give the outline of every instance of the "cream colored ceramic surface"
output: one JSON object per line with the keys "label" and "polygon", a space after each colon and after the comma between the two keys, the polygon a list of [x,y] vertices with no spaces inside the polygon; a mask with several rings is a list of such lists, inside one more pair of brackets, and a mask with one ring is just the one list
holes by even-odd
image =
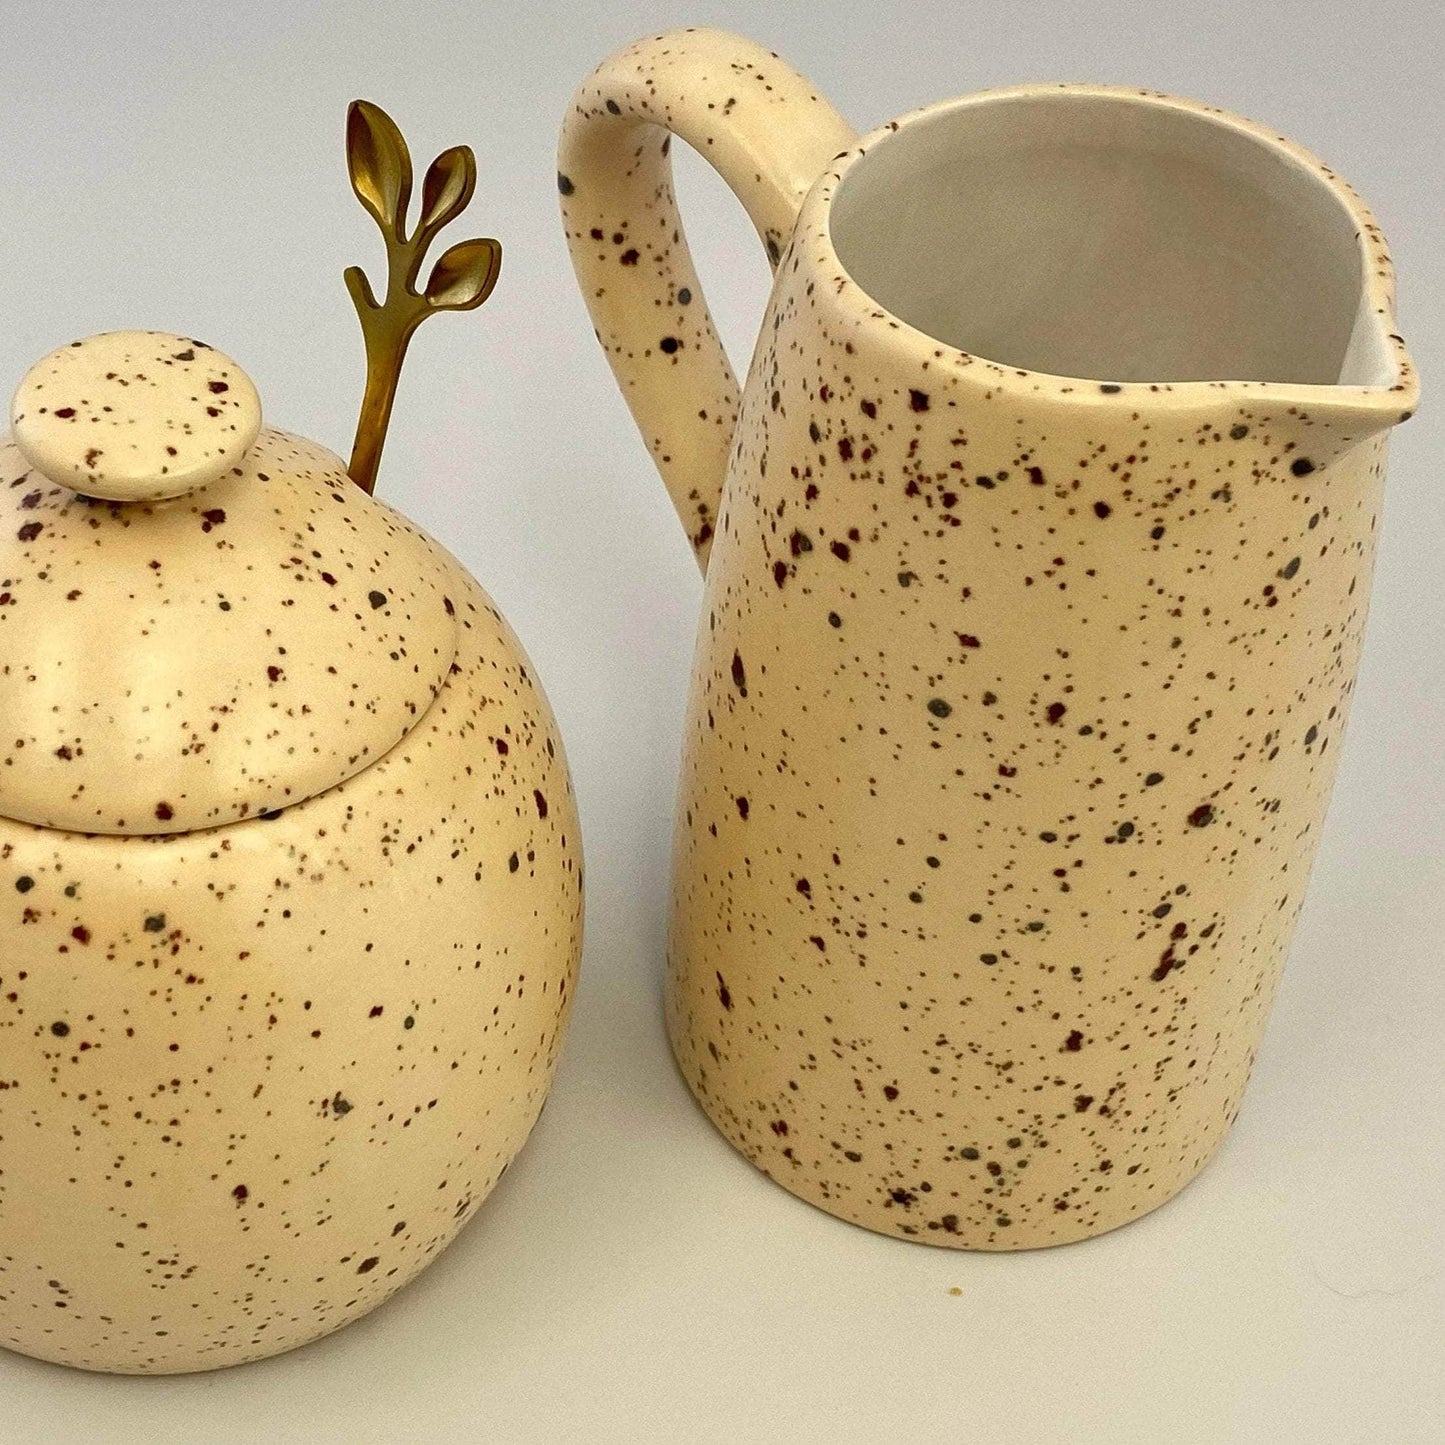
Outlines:
{"label": "cream colored ceramic surface", "polygon": [[[177,427],[165,409],[177,395],[180,416],[190,416],[190,387],[148,387],[136,373],[165,375],[164,363],[128,362],[133,381],[122,387],[114,353],[218,355],[176,337],[121,332],[57,351],[29,373],[16,398],[17,443],[0,442],[0,712],[8,728],[0,743],[0,817],[103,834],[177,832],[234,821],[297,802],[358,772],[383,756],[423,715],[448,675],[456,649],[455,562],[389,509],[363,496],[326,449],[268,428],[245,453],[209,445],[199,420]],[[51,436],[44,429],[58,402],[82,416],[90,405],[127,438],[128,456],[154,460],[189,437],[213,462],[224,453],[224,472],[176,499],[123,504],[77,494],[70,486],[91,433],[84,425]],[[255,391],[233,362],[210,362],[242,396]],[[45,418],[29,407],[41,391],[52,399]]]}
{"label": "cream colored ceramic surface", "polygon": [[[34,473],[8,443],[0,453],[0,492],[16,526],[46,530],[7,545],[0,616],[0,674],[27,673],[30,690],[74,702],[56,676],[78,668],[106,708],[105,658],[125,677],[162,664],[145,650],[146,619],[165,627],[175,679],[191,668],[186,710],[202,743],[223,750],[230,688],[253,667],[282,669],[271,701],[248,712],[237,749],[200,782],[263,805],[241,773],[246,752],[286,727],[297,755],[321,748],[348,776],[290,807],[272,792],[258,817],[162,836],[124,803],[125,837],[0,821],[0,1344],[50,1360],[114,1372],[190,1371],[238,1363],[302,1344],[366,1312],[411,1278],[466,1222],[524,1142],[545,1097],[570,1007],[580,947],[581,887],[577,820],[557,730],[518,643],[483,591],[429,538],[346,480],[340,461],[311,443],[265,431],[231,476],[171,504],[89,504]],[[167,771],[155,755],[129,760],[125,718],[75,707],[92,782],[83,796],[135,787],[148,800]],[[406,732],[359,759],[344,751],[351,718],[400,701]],[[23,692],[4,695],[12,735],[39,727],[43,709],[23,705]],[[423,679],[442,638],[448,648],[436,687]],[[35,662],[36,637],[56,634],[66,643]],[[446,620],[445,630],[414,620],[423,607]]]}
{"label": "cream colored ceramic surface", "polygon": [[[1416,387],[1393,324],[1390,263],[1370,215],[1317,161],[1247,122],[1168,96],[1086,87],[1027,87],[930,108],[856,141],[798,77],[757,46],[709,31],[643,41],[605,63],[578,93],[563,130],[559,185],[574,260],[599,336],[701,557],[711,546],[679,806],[667,1014],[677,1061],[713,1122],[760,1168],[801,1197],[869,1228],[937,1244],[1005,1250],[1101,1233],[1163,1203],[1204,1165],[1236,1114],[1305,887],[1345,723],[1368,592],[1387,429],[1414,406]],[[668,178],[669,129],[713,160],[752,212],[778,275],[740,408],[683,243]],[[988,321],[999,349],[1115,360],[1091,381],[1000,363],[939,339]],[[1297,266],[1319,279],[1291,344],[1270,298],[1290,297]],[[1288,245],[1249,209],[1259,190],[1287,207]],[[843,248],[912,321],[881,307],[840,260]],[[998,229],[936,253],[929,238],[966,237],[976,209]],[[1194,235],[1171,229],[1184,204]]]}
{"label": "cream colored ceramic surface", "polygon": [[216,481],[241,459],[255,440],[261,424],[261,405],[253,384],[230,359],[202,343],[165,333],[120,332],[103,334],[59,348],[36,364],[22,381],[11,404],[13,437],[31,465],[47,476],[93,496],[123,501],[157,500],[176,496]]}

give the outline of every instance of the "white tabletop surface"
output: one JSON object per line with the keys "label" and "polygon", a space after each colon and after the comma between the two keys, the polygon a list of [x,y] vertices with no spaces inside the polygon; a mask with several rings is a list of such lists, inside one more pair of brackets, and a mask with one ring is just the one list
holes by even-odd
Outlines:
{"label": "white tabletop surface", "polygon": [[[248,368],[273,422],[346,449],[360,393],[362,352],[340,271],[377,260],[377,237],[347,188],[340,137],[346,101],[360,94],[386,105],[424,155],[465,139],[481,162],[471,223],[506,246],[502,284],[481,314],[432,323],[413,348],[378,489],[455,551],[490,590],[528,646],[560,717],[581,799],[589,877],[588,945],[574,1022],[552,1100],[524,1154],[460,1239],[420,1280],[363,1322],[293,1355],[215,1375],[151,1380],[85,1375],[0,1353],[0,1441],[572,1441],[1441,1442],[1445,1437],[1445,786],[1440,757],[1445,693],[1445,490],[1441,486],[1445,297],[1439,69],[1445,34],[1436,0],[1314,0],[891,5],[593,0],[589,3],[97,3],[7,0],[0,12],[0,393],[58,342],[118,327],[170,328],[212,339]],[[1402,274],[1402,320],[1426,381],[1425,410],[1397,434],[1374,607],[1351,731],[1308,903],[1246,1106],[1221,1155],[1183,1196],[1143,1221],[1090,1243],[1017,1256],[955,1253],[873,1236],[793,1200],[732,1152],[694,1106],[668,1059],[659,1006],[671,809],[699,578],[592,336],[567,265],[552,180],[556,127],[572,88],[606,52],[646,31],[701,22],[749,32],[796,63],[861,128],[928,100],[1025,79],[1106,80],[1188,93],[1262,119],[1326,156],[1378,209]],[[738,206],[695,157],[682,155],[680,183],[701,270],[733,354],[744,363],[767,289],[766,265]]]}

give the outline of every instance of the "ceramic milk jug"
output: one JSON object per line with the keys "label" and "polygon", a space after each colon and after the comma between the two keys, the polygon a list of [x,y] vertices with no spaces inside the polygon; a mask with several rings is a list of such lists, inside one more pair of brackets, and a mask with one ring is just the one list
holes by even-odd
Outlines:
{"label": "ceramic milk jug", "polygon": [[0,455],[0,1314],[0,1344],[52,1361],[117,1372],[191,1371],[243,1362],[306,1342],[366,1312],[414,1276],[469,1218],[523,1143],[544,1101],[570,1004],[580,939],[579,834],[565,764],[551,715],[518,643],[483,591],[438,544],[360,487],[325,447],[263,426],[257,392],[233,360],[191,338],[133,331],[90,338],[45,357],[21,383]]}
{"label": "ceramic milk jug", "polygon": [[[1310,155],[1246,120],[1156,93],[1072,85],[1024,86],[927,107],[860,138],[778,57],[728,34],[687,30],[642,41],[606,61],[580,89],[565,120],[558,181],[573,259],[598,335],[707,573],[677,823],[667,1018],[676,1059],[701,1105],[736,1148],[787,1189],[848,1221],[932,1244],[1001,1250],[1074,1240],[1113,1228],[1165,1202],[1205,1165],[1236,1115],[1301,901],[1334,772],[1364,624],[1388,430],[1415,406],[1416,382],[1393,321],[1392,270],[1378,226],[1352,192]],[[741,397],[708,316],[675,209],[667,148],[675,132],[716,165],[747,208],[777,272],[768,312]]]}

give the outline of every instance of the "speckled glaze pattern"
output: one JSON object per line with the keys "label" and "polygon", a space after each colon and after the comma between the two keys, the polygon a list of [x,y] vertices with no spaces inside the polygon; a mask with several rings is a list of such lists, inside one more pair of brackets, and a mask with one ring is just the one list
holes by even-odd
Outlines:
{"label": "speckled glaze pattern", "polygon": [[[205,641],[186,648],[196,697],[225,697],[267,631],[307,664],[282,708],[296,746],[335,747],[353,698],[358,712],[408,697],[405,733],[289,807],[243,786],[232,761],[217,771],[254,810],[238,821],[163,835],[138,811],[109,836],[0,818],[0,1343],[46,1360],[115,1372],[197,1371],[257,1359],[315,1339],[368,1311],[410,1280],[466,1223],[523,1144],[544,1102],[570,1009],[581,943],[581,875],[577,816],[556,726],[519,644],[484,592],[434,541],[347,481],[341,461],[310,442],[264,431],[234,478],[164,505],[87,503],[30,471],[11,447],[0,451],[0,495],[55,539],[42,557],[38,537],[6,549],[0,651],[8,672],[31,645],[27,602],[50,628],[101,595],[67,637],[70,648],[138,654],[142,615],[166,619],[166,592]],[[435,606],[447,652],[435,687],[389,654],[413,612]],[[111,753],[94,786],[117,794],[115,723],[84,735],[85,755]],[[139,611],[119,605],[126,587],[149,577],[148,551],[163,564]],[[336,694],[307,693],[328,654],[341,679]],[[247,546],[222,546],[236,517],[254,505]],[[133,770],[144,779],[164,770],[151,758]]]}
{"label": "speckled glaze pattern", "polygon": [[457,645],[454,562],[390,508],[365,498],[323,447],[267,428],[240,462],[212,484],[170,501],[125,504],[83,497],[36,472],[12,443],[0,440],[0,538],[6,550],[0,582],[0,710],[8,725],[0,744],[0,815],[61,828],[107,833],[178,832],[239,820],[300,801],[381,759],[423,715],[448,676]]}
{"label": "speckled glaze pattern", "polygon": [[[711,542],[678,810],[666,1018],[680,1070],[713,1122],[758,1168],[808,1202],[880,1232],[944,1246],[1007,1250],[1076,1240],[1116,1227],[1166,1201],[1205,1165],[1236,1115],[1299,910],[1345,727],[1369,588],[1387,431],[1416,401],[1408,359],[1393,337],[1399,382],[1385,389],[1204,382],[1093,383],[1008,368],[936,343],[876,306],[839,265],[828,234],[829,203],[848,167],[901,123],[829,153],[776,257],[776,282],[733,435],[725,380],[665,179],[665,126],[686,134],[758,214],[759,169],[738,158],[739,135],[766,149],[782,94],[811,122],[817,98],[781,61],[734,37],[692,32],[647,40],[607,62],[579,91],[562,136],[559,185],[573,258],[601,340],[701,556]],[[1383,322],[1393,317],[1390,263],[1369,213],[1341,188],[1359,218],[1370,302]],[[689,441],[711,423],[733,445],[725,471]],[[1086,88],[1216,115],[1185,101]]]}
{"label": "speckled glaze pattern", "polygon": [[247,453],[261,428],[261,407],[255,387],[235,363],[204,343],[166,333],[112,331],[58,348],[30,369],[14,395],[10,416],[14,439],[34,468],[86,494],[121,501],[156,500],[177,496],[219,479]]}

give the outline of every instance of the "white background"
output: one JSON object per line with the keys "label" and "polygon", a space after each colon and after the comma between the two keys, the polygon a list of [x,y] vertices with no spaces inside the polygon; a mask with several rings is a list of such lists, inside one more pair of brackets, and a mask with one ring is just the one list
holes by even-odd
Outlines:
{"label": "white background", "polygon": [[[137,326],[195,333],[234,355],[257,381],[271,422],[347,450],[361,391],[361,347],[340,271],[353,260],[377,270],[380,242],[347,188],[341,138],[346,101],[366,95],[394,113],[421,164],[444,145],[467,140],[480,156],[478,197],[456,234],[496,234],[506,247],[501,285],[482,313],[430,322],[412,349],[378,491],[446,543],[491,591],[528,646],[559,715],[581,797],[590,909],[583,985],[555,1093],[529,1147],[463,1236],[414,1286],[358,1325],[294,1355],[212,1376],[152,1381],[88,1376],[0,1353],[0,1439],[19,1441],[573,1441],[1438,1442],[1445,1438],[1445,893],[1441,466],[1445,260],[1439,0],[1337,3],[1099,0],[1086,4],[509,3],[0,3],[0,394],[55,344],[100,330]],[[691,1102],[666,1053],[659,1002],[672,796],[699,582],[684,540],[594,343],[565,258],[552,175],[556,128],[575,83],[610,50],[644,32],[699,22],[746,31],[792,60],[861,130],[925,101],[1023,80],[1093,80],[1170,89],[1250,114],[1315,149],[1355,183],[1380,214],[1402,274],[1402,324],[1426,380],[1424,413],[1397,434],[1374,610],[1348,745],[1307,908],[1243,1115],[1215,1164],[1173,1204],[1116,1234],[1058,1250],[1011,1256],[958,1254],[872,1236],[796,1202],[731,1152]],[[739,207],[694,156],[679,159],[699,265],[735,357],[745,362],[767,285],[765,262]]]}

